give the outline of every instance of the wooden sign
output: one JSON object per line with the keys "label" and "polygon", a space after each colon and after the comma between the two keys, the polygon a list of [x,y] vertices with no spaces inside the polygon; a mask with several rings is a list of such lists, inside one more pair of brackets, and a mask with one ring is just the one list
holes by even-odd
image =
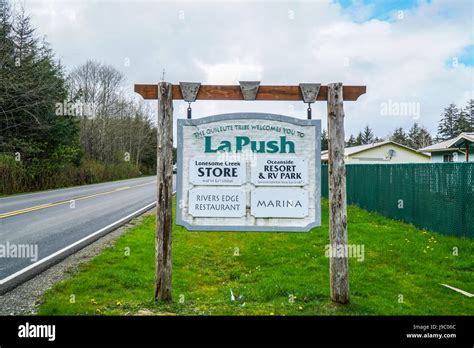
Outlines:
{"label": "wooden sign", "polygon": [[321,224],[320,187],[320,137],[321,129],[320,120],[305,120],[279,115],[251,113],[240,113],[219,115],[197,119],[178,119],[177,193],[178,205],[176,223],[194,231],[274,231],[305,232]]}
{"label": "wooden sign", "polygon": [[[188,120],[178,120],[178,196],[177,223],[193,230],[306,231],[313,227],[320,226],[320,121],[305,121],[278,115],[246,114],[231,114],[191,120],[191,108],[188,108]],[[189,103],[199,100],[301,100],[310,105],[316,101],[327,100],[329,157],[328,167],[329,177],[329,230],[330,244],[347,245],[347,218],[344,155],[344,118],[343,101],[354,101],[367,91],[365,86],[344,86],[340,83],[332,83],[326,86],[316,83],[303,83],[298,86],[260,86],[260,82],[241,82],[239,86],[220,85],[216,86],[197,83],[181,83],[177,85],[162,81],[159,85],[135,85],[135,91],[145,99],[158,99],[157,168],[157,185],[155,261],[155,301],[171,301],[172,271],[171,257],[172,243],[172,200],[173,100],[182,99]],[[340,304],[349,304],[349,278],[347,257],[330,259],[330,277],[331,299]],[[238,132],[232,140],[219,138],[218,134],[226,131],[230,134]],[[237,215],[231,217],[215,216],[218,209],[225,215],[232,213]],[[263,134],[256,136],[262,129],[272,135],[273,139]],[[307,118],[311,120],[311,110],[308,106]],[[274,131],[285,133],[276,138]],[[306,141],[307,147],[299,146]],[[314,127],[314,133],[307,130]],[[251,154],[247,160],[244,154]],[[294,138],[295,134],[304,139]],[[250,166],[258,168],[251,171]]]}

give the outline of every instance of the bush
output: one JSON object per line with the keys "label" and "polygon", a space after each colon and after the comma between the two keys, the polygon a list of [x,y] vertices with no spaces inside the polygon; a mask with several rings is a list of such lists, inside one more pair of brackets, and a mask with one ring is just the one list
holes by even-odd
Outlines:
{"label": "bush", "polygon": [[0,155],[0,195],[7,195],[16,193],[36,191],[81,185],[90,184],[136,177],[140,175],[140,171],[129,162],[106,164],[91,160],[84,160],[78,165],[71,163],[60,163],[54,160],[44,160],[26,164],[20,161],[16,161],[14,156],[8,155]]}

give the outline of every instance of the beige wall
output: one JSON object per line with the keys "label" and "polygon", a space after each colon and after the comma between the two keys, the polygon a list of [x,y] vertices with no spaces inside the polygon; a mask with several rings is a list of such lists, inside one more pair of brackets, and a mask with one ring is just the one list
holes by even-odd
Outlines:
{"label": "beige wall", "polygon": [[[345,157],[346,164],[367,163],[426,163],[430,162],[430,157],[408,150],[403,147],[398,146],[393,144],[387,144],[380,146],[357,153]],[[388,157],[388,153],[390,149],[395,150],[395,155],[389,161]]]}

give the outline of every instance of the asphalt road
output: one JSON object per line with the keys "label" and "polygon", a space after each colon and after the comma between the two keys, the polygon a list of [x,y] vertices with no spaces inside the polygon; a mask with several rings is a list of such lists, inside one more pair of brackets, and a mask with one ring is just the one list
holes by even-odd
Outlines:
{"label": "asphalt road", "polygon": [[[3,245],[3,253],[9,247],[9,255],[0,258],[0,280],[5,278],[46,257],[129,215],[154,202],[156,193],[156,177],[145,177],[141,178],[76,187],[0,198],[0,257]],[[22,245],[32,246],[29,250],[28,257],[18,257],[12,256],[12,249]],[[35,244],[37,248],[37,261],[34,256]]]}

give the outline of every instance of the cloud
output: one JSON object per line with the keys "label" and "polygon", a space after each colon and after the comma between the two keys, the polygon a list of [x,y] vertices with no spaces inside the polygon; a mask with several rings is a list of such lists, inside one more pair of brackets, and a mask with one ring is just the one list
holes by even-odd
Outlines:
{"label": "cloud", "polygon": [[[134,83],[155,83],[161,80],[162,69],[166,69],[166,79],[175,83],[182,81],[200,81],[204,83],[234,84],[239,80],[261,80],[263,84],[297,84],[301,82],[338,82],[367,85],[367,93],[356,102],[345,102],[346,134],[355,133],[369,123],[378,135],[386,135],[397,126],[409,127],[416,120],[411,116],[381,116],[381,104],[388,101],[419,103],[421,114],[417,121],[435,133],[440,113],[451,102],[464,103],[468,94],[473,91],[473,67],[462,64],[452,65],[453,58],[461,56],[466,47],[474,44],[473,21],[470,1],[434,0],[428,3],[421,0],[417,6],[403,9],[403,18],[396,17],[397,9],[393,9],[390,20],[373,19],[374,9],[360,1],[347,8],[328,1],[304,2],[218,2],[104,1],[65,1],[38,0],[26,2],[26,9],[31,14],[40,34],[45,34],[66,67],[71,69],[90,58],[114,65],[125,74],[132,90]],[[198,102],[193,105],[193,114],[197,116],[238,111],[250,111],[280,113],[305,118],[306,106],[301,102]],[[326,123],[326,104],[318,102],[313,112]],[[184,117],[183,102],[177,102],[175,107],[180,117]]]}
{"label": "cloud", "polygon": [[203,82],[206,84],[238,84],[239,81],[256,80],[262,80],[262,67],[261,65],[249,63],[245,64],[236,59],[237,61],[230,63],[207,64],[200,61],[196,62],[197,67],[205,72],[206,78]]}

